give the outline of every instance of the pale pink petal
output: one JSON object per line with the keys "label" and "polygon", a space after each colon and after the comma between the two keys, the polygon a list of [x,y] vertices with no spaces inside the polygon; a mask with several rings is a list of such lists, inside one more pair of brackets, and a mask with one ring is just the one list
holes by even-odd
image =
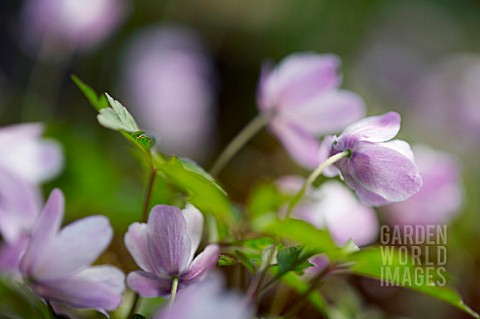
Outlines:
{"label": "pale pink petal", "polygon": [[212,244],[206,247],[203,252],[196,257],[193,261],[188,271],[182,278],[183,281],[187,281],[196,279],[200,278],[206,274],[210,270],[214,268],[217,263],[218,258],[220,253],[220,249],[218,245]]}
{"label": "pale pink petal", "polygon": [[343,137],[347,139],[354,138],[357,140],[362,140],[372,142],[382,142],[387,141],[393,138],[398,134],[400,127],[400,115],[395,112],[389,112],[379,116],[374,116],[365,118],[347,127],[342,134],[341,138]]}
{"label": "pale pink petal", "polygon": [[275,120],[271,122],[270,128],[280,140],[291,157],[300,165],[306,168],[312,169],[317,167],[319,164],[319,152],[320,142],[312,135],[304,130],[299,126],[295,126],[283,122],[279,120]]}
{"label": "pale pink petal", "polygon": [[148,247],[147,228],[147,224],[143,223],[132,223],[129,227],[124,239],[125,244],[128,250],[138,266],[144,270],[149,272],[153,272],[155,268],[152,264],[150,253]]}
{"label": "pale pink petal", "polygon": [[32,272],[33,276],[38,279],[45,280],[60,278],[65,277],[72,273],[90,265],[108,246],[112,239],[113,231],[107,218],[103,216],[90,216],[77,221],[63,228],[59,234],[49,246],[49,251],[44,252],[44,255],[39,258],[35,267]]}
{"label": "pale pink petal", "polygon": [[180,209],[172,206],[162,205],[158,205],[152,208],[149,218],[147,228],[149,249],[152,259],[152,264],[156,269],[158,274],[166,273],[170,275],[176,275],[181,273],[186,270],[191,253],[191,242],[187,234],[187,227],[185,218]]}
{"label": "pale pink petal", "polygon": [[7,170],[31,183],[37,184],[47,180],[57,175],[63,167],[63,158],[60,145],[54,141],[41,138],[42,126],[37,124],[24,124],[7,127],[0,130],[0,152],[2,155],[0,158],[0,166]]}
{"label": "pale pink petal", "polygon": [[191,262],[196,251],[197,250],[202,238],[204,219],[203,215],[197,208],[190,204],[187,204],[185,208],[182,211],[184,217],[185,217],[187,228],[187,233],[190,239],[191,243],[191,251],[190,258],[188,263]]}
{"label": "pale pink petal", "polygon": [[23,233],[30,232],[41,210],[42,201],[39,188],[16,176],[5,170],[0,167],[0,232],[4,240],[11,243],[16,242]]}
{"label": "pale pink petal", "polygon": [[127,277],[127,285],[133,290],[137,292],[140,296],[145,297],[153,297],[164,296],[170,294],[171,290],[172,280],[171,278],[161,278],[150,273],[142,271],[136,271],[130,273]]}
{"label": "pale pink petal", "polygon": [[346,126],[360,119],[365,114],[365,106],[363,101],[358,95],[344,90],[336,91],[331,90],[318,95],[316,97],[309,99],[306,103],[300,104],[293,108],[283,110],[278,116],[281,116],[284,121],[294,123],[310,133],[316,136],[324,134],[343,130]]}
{"label": "pale pink petal", "polygon": [[122,301],[122,294],[125,288],[125,275],[118,269],[111,266],[97,266],[87,268],[75,274],[57,280],[41,281],[34,285],[35,291],[43,298],[47,300],[62,303],[77,308],[96,309],[100,311],[113,310],[119,307]]}
{"label": "pale pink petal", "polygon": [[[343,175],[348,186],[355,190],[360,195],[362,195],[362,189],[377,195],[391,202],[401,201],[407,199],[419,190],[422,185],[422,181],[415,163],[408,157],[404,155],[403,151],[397,151],[390,146],[386,147],[380,144],[365,142],[358,142],[351,158],[341,160],[338,165]],[[362,198],[367,204],[376,205],[372,203],[378,199],[373,197],[371,201],[367,198]]]}
{"label": "pale pink petal", "polygon": [[41,260],[50,250],[50,246],[60,227],[64,211],[64,197],[62,192],[58,189],[54,189],[51,193],[32,231],[31,237],[31,241],[22,259],[21,264],[22,272],[29,274],[37,267],[37,261]]}
{"label": "pale pink petal", "polygon": [[266,75],[262,75],[261,87],[259,91],[260,96],[259,100],[261,109],[265,110],[289,108],[294,108],[305,101],[323,91],[337,87],[342,78],[336,73],[341,61],[335,55],[308,53],[293,54],[286,58],[272,71]]}

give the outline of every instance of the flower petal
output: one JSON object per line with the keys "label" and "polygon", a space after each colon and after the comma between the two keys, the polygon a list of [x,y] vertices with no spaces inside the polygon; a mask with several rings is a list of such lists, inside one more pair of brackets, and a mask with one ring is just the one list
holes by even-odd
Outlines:
{"label": "flower petal", "polygon": [[35,186],[3,169],[0,166],[0,232],[4,240],[10,243],[16,242],[22,235],[22,233],[30,232],[42,208],[40,190]]}
{"label": "flower petal", "polygon": [[190,204],[187,204],[185,208],[182,211],[184,217],[185,217],[187,228],[187,233],[190,239],[191,243],[191,251],[190,258],[188,263],[191,262],[196,251],[197,250],[202,238],[204,219],[203,215],[197,208]]}
{"label": "flower petal", "polygon": [[14,273],[18,272],[18,268],[20,260],[20,258],[24,252],[29,242],[29,239],[25,234],[17,239],[15,243],[9,243],[5,242],[0,245],[0,271],[8,273]]}
{"label": "flower petal", "polygon": [[275,108],[295,107],[321,92],[338,86],[342,78],[337,74],[337,70],[340,64],[340,60],[334,55],[307,53],[298,53],[291,55],[283,60],[280,65],[267,75],[262,75],[259,93],[259,105],[262,110],[268,110]]}
{"label": "flower petal", "polygon": [[42,125],[38,124],[23,124],[21,125],[15,125],[4,128],[0,131],[0,143],[2,150],[2,155],[0,159],[0,166],[4,167],[13,173],[29,182],[36,184],[51,178],[59,173],[63,166],[63,159],[61,149],[59,144],[53,141],[41,138],[41,133],[43,129]]}
{"label": "flower petal", "polygon": [[30,243],[26,250],[21,262],[21,270],[29,276],[36,267],[37,261],[43,258],[49,250],[52,241],[59,230],[63,216],[64,206],[64,197],[62,192],[58,189],[53,189],[32,231]]}
{"label": "flower petal", "polygon": [[[348,186],[352,188],[362,197],[365,190],[373,193],[389,201],[395,202],[404,200],[411,196],[419,190],[422,184],[422,180],[415,164],[412,160],[401,151],[400,152],[392,148],[392,145],[384,146],[380,144],[365,142],[359,142],[357,145],[352,157],[341,161],[340,168]],[[367,203],[375,205],[377,203],[370,203],[367,198]]]}
{"label": "flower petal", "polygon": [[210,270],[214,268],[217,262],[220,253],[220,249],[218,245],[212,244],[206,247],[203,252],[198,255],[193,261],[189,270],[182,278],[183,281],[189,281],[203,276]]}
{"label": "flower petal", "polygon": [[133,258],[139,267],[146,271],[150,272],[154,272],[155,267],[152,264],[150,253],[148,246],[147,228],[147,224],[143,223],[134,223],[129,226],[127,233],[125,234],[124,241],[127,248]]}
{"label": "flower petal", "polygon": [[279,115],[287,122],[291,121],[313,135],[318,136],[327,133],[337,132],[342,130],[348,125],[358,120],[365,115],[365,106],[363,100],[356,94],[343,90],[341,91],[330,91],[322,93],[302,104],[297,105],[297,107],[283,110]]}
{"label": "flower petal", "polygon": [[270,124],[271,129],[280,140],[291,157],[300,165],[306,168],[312,169],[317,167],[319,164],[319,150],[320,144],[315,137],[298,126],[294,126],[276,119]]}
{"label": "flower petal", "polygon": [[147,229],[148,243],[153,265],[159,274],[166,273],[170,275],[178,275],[187,268],[191,253],[191,242],[188,237],[186,221],[180,209],[176,207],[164,205],[158,205],[152,208],[149,218]]}
{"label": "flower petal", "polygon": [[79,308],[96,309],[100,311],[111,310],[118,308],[122,301],[122,294],[125,288],[125,275],[118,269],[111,266],[97,266],[87,268],[73,275],[57,280],[43,281],[34,286],[35,291],[44,299],[66,304],[72,307]]}
{"label": "flower petal", "polygon": [[45,252],[43,256],[38,259],[37,265],[32,273],[35,279],[47,280],[64,277],[82,268],[90,265],[107,247],[111,241],[113,232],[108,219],[103,216],[90,216],[77,221],[63,228],[59,234],[54,239],[49,247],[49,251]]}
{"label": "flower petal", "polygon": [[133,290],[143,297],[155,297],[162,296],[170,294],[171,290],[171,284],[172,280],[169,278],[161,278],[150,273],[142,271],[136,271],[130,273],[127,277],[127,285]]}
{"label": "flower petal", "polygon": [[365,118],[347,127],[339,138],[343,138],[347,139],[354,138],[354,139],[372,142],[382,142],[387,141],[395,137],[398,133],[400,129],[400,123],[401,119],[399,114],[395,112],[389,112],[379,116],[374,116]]}

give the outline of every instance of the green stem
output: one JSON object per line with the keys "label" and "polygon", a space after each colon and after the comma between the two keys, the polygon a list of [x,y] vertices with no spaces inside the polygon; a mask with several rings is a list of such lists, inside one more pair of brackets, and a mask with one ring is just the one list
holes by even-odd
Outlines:
{"label": "green stem", "polygon": [[267,118],[262,114],[260,113],[246,125],[242,131],[236,135],[234,139],[230,142],[217,159],[210,170],[210,174],[215,177],[229,162],[238,151],[250,140],[264,127],[267,122]]}
{"label": "green stem", "polygon": [[333,263],[327,266],[327,267],[311,280],[308,289],[298,297],[297,302],[295,302],[293,307],[282,317],[285,318],[289,318],[294,317],[295,314],[302,310],[303,307],[305,306],[309,299],[309,295],[315,290],[320,287],[326,277],[336,268],[337,264]]}
{"label": "green stem", "polygon": [[171,297],[170,298],[169,305],[169,309],[171,309],[174,303],[176,295],[178,289],[179,279],[177,276],[174,276],[172,279]]}
{"label": "green stem", "polygon": [[132,305],[128,314],[127,319],[131,318],[134,314],[138,305],[140,298],[138,294],[136,293],[134,294],[134,298],[132,304]]}
{"label": "green stem", "polygon": [[146,191],[143,209],[142,212],[142,222],[147,222],[148,216],[148,211],[150,203],[153,187],[156,175],[156,170],[153,168],[151,168],[149,174]]}
{"label": "green stem", "polygon": [[330,157],[316,168],[307,179],[306,181],[300,190],[292,199],[289,204],[287,212],[285,219],[290,218],[294,208],[300,201],[304,195],[306,191],[322,173],[324,169],[340,160],[340,159],[345,158],[351,156],[351,151],[347,151],[342,152],[336,154]]}

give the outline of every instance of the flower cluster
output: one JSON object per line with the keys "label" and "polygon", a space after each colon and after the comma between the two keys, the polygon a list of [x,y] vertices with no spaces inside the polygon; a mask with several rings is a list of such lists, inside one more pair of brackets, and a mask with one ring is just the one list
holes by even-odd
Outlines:
{"label": "flower cluster", "polygon": [[[124,245],[138,267],[125,274],[121,269],[127,268],[115,258],[107,259],[112,265],[92,265],[109,246],[116,234],[107,217],[99,215],[86,217],[62,227],[65,202],[63,192],[55,188],[43,205],[39,185],[60,173],[63,163],[59,144],[41,138],[41,126],[36,124],[19,125],[0,129],[0,228],[2,242],[0,248],[0,271],[25,285],[58,314],[71,315],[72,309],[93,309],[106,314],[128,303],[131,315],[139,311],[138,298],[169,298],[169,305],[158,310],[153,316],[158,319],[179,318],[251,318],[264,295],[285,273],[292,272],[285,282],[313,279],[311,289],[293,285],[298,291],[313,291],[318,281],[337,265],[328,258],[343,254],[344,260],[352,247],[357,250],[376,241],[379,223],[373,207],[388,205],[386,215],[399,224],[430,222],[437,211],[443,213],[437,219],[444,223],[458,210],[462,199],[456,162],[451,156],[418,147],[415,152],[420,164],[418,169],[412,150],[407,142],[395,139],[400,129],[400,114],[393,112],[364,118],[365,104],[357,94],[340,88],[339,59],[335,55],[304,53],[290,55],[276,68],[263,68],[257,96],[261,119],[299,165],[312,171],[309,177],[285,176],[270,184],[278,193],[274,205],[262,198],[256,202],[252,199],[248,209],[254,211],[257,206],[272,213],[272,207],[278,208],[270,219],[264,216],[262,223],[242,222],[241,205],[232,205],[224,191],[209,174],[192,162],[175,157],[168,160],[151,145],[153,141],[140,130],[133,118],[119,102],[109,99],[114,104],[100,123],[109,128],[132,128],[121,132],[140,149],[150,172],[142,221],[130,224],[124,236]],[[157,174],[188,196],[176,199],[175,204],[184,208],[150,202]],[[236,266],[241,288],[249,280],[246,296],[225,290],[215,266]],[[319,236],[326,234],[325,244],[312,245],[310,253],[302,233],[291,236],[303,245],[291,246],[292,237],[282,237],[282,229],[274,229],[286,224],[299,226],[298,232],[307,231]],[[202,68],[203,63],[195,64],[191,55],[179,60],[170,52],[157,62],[163,67],[173,63],[174,70],[180,70],[186,65]],[[315,187],[316,180],[322,173],[327,177],[339,176],[346,186],[340,180],[331,180]],[[195,98],[185,97],[186,104],[197,105],[197,86],[192,85]],[[127,286],[133,296],[131,304],[122,297]],[[200,77],[177,75],[197,84]],[[446,195],[437,205],[431,203],[438,194]],[[208,225],[209,241],[204,240],[204,223]],[[155,109],[146,114],[158,114]],[[245,276],[243,267],[251,273]],[[304,271],[306,276],[295,276]],[[94,93],[88,91],[89,100]],[[151,66],[148,61],[142,68]]]}

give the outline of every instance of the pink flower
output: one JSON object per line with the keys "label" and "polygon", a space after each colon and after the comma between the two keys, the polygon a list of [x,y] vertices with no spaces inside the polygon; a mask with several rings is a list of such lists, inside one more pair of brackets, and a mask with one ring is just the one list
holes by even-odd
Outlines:
{"label": "pink flower", "polygon": [[92,216],[77,221],[60,230],[64,207],[64,198],[61,190],[55,189],[50,195],[31,233],[31,239],[21,260],[20,267],[24,279],[40,297],[48,301],[55,307],[65,305],[75,308],[83,308],[96,309],[103,312],[116,309],[121,303],[124,286],[124,274],[115,267],[105,265],[99,266],[89,266],[93,261],[105,250],[111,241],[113,232],[108,220],[103,216]]}
{"label": "pink flower", "polygon": [[60,146],[55,142],[41,137],[43,129],[42,124],[25,124],[13,125],[0,128],[0,165],[0,169],[7,171],[31,183],[36,184],[46,181],[57,175],[63,167],[63,160]]}
{"label": "pink flower", "polygon": [[23,18],[24,36],[28,44],[38,48],[43,44],[47,44],[50,53],[67,52],[77,49],[82,50],[89,49],[104,40],[119,24],[124,16],[126,3],[122,0],[27,0],[23,10]]}
{"label": "pink flower", "polygon": [[243,319],[252,318],[253,314],[253,309],[247,302],[245,298],[236,292],[228,291],[223,288],[223,280],[217,275],[211,275],[203,281],[197,284],[188,287],[179,293],[176,300],[171,309],[164,309],[157,314],[153,319],[222,319],[226,318],[233,319]]}
{"label": "pink flower", "polygon": [[212,144],[214,125],[216,114],[214,107],[216,93],[214,85],[215,81],[213,63],[207,53],[203,50],[198,35],[185,27],[164,27],[160,26],[147,29],[138,34],[134,39],[127,50],[123,83],[129,104],[141,127],[157,138],[158,146],[162,151],[192,157],[199,159],[203,158]]}
{"label": "pink flower", "polygon": [[263,68],[257,96],[259,109],[267,117],[269,129],[278,137],[294,160],[304,167],[311,168],[318,166],[319,162],[318,152],[319,148],[318,138],[327,133],[332,133],[340,130],[364,115],[364,102],[359,96],[353,93],[339,88],[341,77],[336,73],[341,61],[337,56],[328,54],[298,53],[285,58],[274,70]]}
{"label": "pink flower", "polygon": [[207,246],[203,252],[194,258],[195,253],[200,243],[203,229],[203,215],[194,207],[190,205],[182,211],[176,207],[163,205],[157,205],[151,210],[147,224],[135,223],[130,226],[125,238],[125,244],[131,255],[142,270],[131,272],[127,278],[127,285],[144,297],[153,297],[170,294],[173,278],[178,278],[180,289],[201,278],[216,265],[219,254],[219,246],[212,244]]}
{"label": "pink flower", "polygon": [[389,112],[383,115],[365,118],[347,127],[339,137],[326,137],[325,142],[326,148],[330,150],[328,157],[341,152],[349,152],[349,156],[338,161],[325,172],[329,175],[340,173],[346,184],[355,191],[360,200],[369,205],[376,206],[384,205],[405,200],[417,192],[422,185],[422,180],[418,172],[409,144],[401,140],[392,140],[397,134],[400,128],[400,114],[393,112]]}
{"label": "pink flower", "polygon": [[[324,182],[318,189],[309,189],[301,202],[297,205],[293,212],[292,217],[304,220],[321,229],[327,228],[338,245],[344,245],[348,240],[352,240],[358,245],[365,245],[374,242],[377,237],[378,231],[378,222],[375,211],[371,208],[360,203],[348,189],[340,183],[336,181]],[[277,184],[281,190],[289,194],[294,194],[300,190],[304,182],[303,178],[295,176],[288,176],[280,179]]]}
{"label": "pink flower", "polygon": [[448,223],[459,211],[462,205],[463,199],[463,195],[461,183],[460,170],[458,162],[454,157],[447,153],[436,151],[424,146],[415,146],[414,152],[419,171],[423,181],[423,186],[420,191],[405,201],[385,207],[386,215],[392,224],[407,225],[414,225],[441,224]]}

